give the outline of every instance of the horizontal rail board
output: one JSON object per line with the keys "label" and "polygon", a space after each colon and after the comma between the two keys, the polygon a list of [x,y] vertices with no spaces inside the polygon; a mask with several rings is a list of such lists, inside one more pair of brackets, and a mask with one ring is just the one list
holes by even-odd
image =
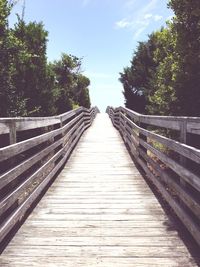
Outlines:
{"label": "horizontal rail board", "polygon": [[[200,246],[200,229],[198,225],[200,225],[200,200],[199,196],[200,190],[200,149],[187,145],[187,133],[200,135],[200,118],[143,115],[122,107],[116,108],[108,107],[107,111],[113,124],[119,131],[124,141],[127,145],[130,153],[142,168],[148,177],[177,215]],[[164,128],[171,130],[175,130],[180,133],[180,141],[176,141],[158,133]],[[153,131],[151,126],[156,126],[157,134]],[[195,164],[195,172],[191,166]]]}
{"label": "horizontal rail board", "polygon": [[184,210],[179,203],[172,198],[170,194],[161,183],[150,171],[141,159],[139,159],[139,164],[142,166],[146,173],[148,177],[152,182],[158,189],[167,202],[172,208],[176,214],[180,219],[182,222],[190,232],[199,245],[200,245],[200,228],[190,216]]}
{"label": "horizontal rail board", "polygon": [[22,131],[34,129],[40,128],[57,124],[61,123],[59,118],[47,118],[49,119],[41,118],[33,118],[15,119],[11,118],[9,119],[0,119],[0,134],[5,134],[9,133],[9,128],[10,124],[14,122],[16,126],[16,131]]}
{"label": "horizontal rail board", "polygon": [[[149,131],[140,127],[133,122],[129,119],[123,114],[122,115],[124,120],[128,122],[132,127],[133,128],[128,127],[130,131],[134,129],[137,129],[138,131],[139,132],[153,140],[157,141],[162,144],[176,152],[194,161],[199,164],[200,164],[200,149],[197,149],[195,148],[179,142],[160,135]],[[135,134],[135,131],[133,131],[133,134]]]}
{"label": "horizontal rail board", "polygon": [[[9,133],[9,127],[11,123],[15,123],[16,127],[16,131],[22,131],[40,128],[44,128],[43,127],[55,125],[70,119],[74,116],[75,116],[79,113],[87,112],[88,111],[83,108],[82,107],[75,110],[69,111],[63,114],[57,116],[45,117],[29,117],[9,118],[0,118],[0,134],[4,134]],[[94,110],[90,109],[89,111],[90,113]]]}
{"label": "horizontal rail board", "polygon": [[8,159],[12,157],[28,150],[38,145],[47,141],[51,138],[53,138],[61,134],[62,133],[62,129],[58,129],[53,131],[52,132],[43,134],[18,143],[0,149],[0,161],[3,161]]}
{"label": "horizontal rail board", "polygon": [[1,189],[20,175],[31,167],[38,162],[48,154],[62,144],[63,140],[64,139],[61,139],[56,142],[39,152],[33,156],[22,162],[22,163],[11,169],[7,172],[0,176],[0,189]]}
{"label": "horizontal rail board", "polygon": [[[58,116],[43,118],[12,118],[0,119],[0,133],[6,133],[12,123],[16,125],[16,131],[35,129],[41,127],[52,126],[57,123],[59,128],[55,129],[52,128],[46,129],[46,133],[42,132],[36,136],[8,146],[0,148],[0,163],[11,158],[12,158],[10,166],[7,170],[0,175],[0,194],[2,191],[4,197],[0,199],[0,218],[1,222],[0,229],[0,248],[3,240],[11,230],[23,217],[30,206],[42,192],[65,162],[67,160],[82,134],[92,123],[98,111],[98,108],[92,108],[88,110],[82,107]],[[21,152],[23,155],[24,159],[16,165],[15,160]],[[36,147],[37,147],[37,150],[31,154],[25,152]],[[35,122],[35,127],[31,124]],[[40,148],[41,143],[44,145]]]}
{"label": "horizontal rail board", "polygon": [[165,170],[160,167],[160,165],[149,157],[148,157],[146,153],[140,149],[140,154],[153,168],[156,174],[157,173],[159,175],[159,179],[169,186],[173,191],[174,190],[174,188],[179,195],[179,197],[185,204],[189,209],[193,210],[194,214],[200,219],[200,208],[199,201],[197,201],[191,193],[186,190],[178,183],[173,178],[169,176]]}
{"label": "horizontal rail board", "polygon": [[200,193],[200,181],[199,177],[179,164],[175,161],[167,156],[163,153],[153,147],[142,140],[140,138],[140,144],[157,156],[160,160],[168,166],[178,174],[187,182],[192,186],[198,190]]}

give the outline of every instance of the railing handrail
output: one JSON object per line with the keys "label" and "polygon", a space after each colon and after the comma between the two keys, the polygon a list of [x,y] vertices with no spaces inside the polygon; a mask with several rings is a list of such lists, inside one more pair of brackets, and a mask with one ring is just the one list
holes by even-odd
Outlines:
{"label": "railing handrail", "polygon": [[[185,226],[200,246],[200,199],[199,195],[200,191],[200,149],[187,144],[187,135],[196,134],[200,140],[200,117],[183,117],[163,116],[143,115],[122,107],[116,108],[108,107],[106,111],[111,119],[113,124],[119,131],[130,153],[143,170],[147,178],[151,181]],[[180,132],[178,142],[168,137],[161,135],[162,131],[158,131],[164,128]]]}
{"label": "railing handrail", "polygon": [[115,108],[109,106],[107,109],[114,110],[116,111],[114,112],[124,112],[136,121],[142,123],[165,128],[173,130],[180,130],[184,124],[186,128],[188,133],[191,133],[200,135],[200,117],[196,117],[178,116],[165,116],[151,115],[147,115],[141,114],[127,108],[121,106],[115,109]]}
{"label": "railing handrail", "polygon": [[181,119],[179,120],[184,119],[195,120],[199,119],[200,122],[200,117],[190,116],[173,116],[169,115],[171,116],[163,115],[151,115],[139,113],[135,111],[125,107],[121,106],[117,107],[117,108],[110,106],[108,106],[106,110],[106,112],[110,109],[112,109],[116,111],[118,111],[122,110],[122,109],[131,113],[137,117],[154,118],[167,119],[171,120],[172,119]]}
{"label": "railing handrail", "polygon": [[[55,117],[60,119],[57,123],[53,119],[53,123],[50,128],[45,128],[47,124],[42,124],[41,130],[35,136],[25,138],[24,140],[17,142],[16,137],[16,128],[11,130],[12,144],[0,148],[0,253],[3,246],[3,242],[14,226],[18,224],[24,217],[26,213],[30,208],[31,204],[34,203],[41,194],[48,186],[56,174],[65,163],[82,134],[92,123],[96,115],[99,111],[97,107],[95,107],[90,109],[80,108]],[[38,130],[38,125],[36,124],[34,129]],[[30,118],[26,118],[27,123]],[[49,118],[44,117],[46,121]],[[33,121],[38,120],[35,117]]]}
{"label": "railing handrail", "polygon": [[[80,107],[73,110],[68,111],[59,115],[52,116],[34,117],[10,117],[0,118],[0,135],[9,133],[11,125],[14,124],[17,131],[21,131],[39,128],[54,125],[60,123],[62,119],[67,119],[83,111],[88,112],[90,112],[93,108],[88,109],[83,107]],[[95,108],[99,111],[97,107],[93,107]]]}

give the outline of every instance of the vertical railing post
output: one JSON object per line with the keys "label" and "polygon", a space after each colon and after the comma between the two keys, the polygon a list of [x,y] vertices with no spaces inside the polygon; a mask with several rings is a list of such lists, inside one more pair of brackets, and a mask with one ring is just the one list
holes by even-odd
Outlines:
{"label": "vertical railing post", "polygon": [[[65,144],[64,136],[66,135],[64,133],[63,130],[61,135],[63,139],[62,144],[63,151],[62,156],[66,155],[65,154],[64,148]],[[64,117],[60,116],[60,130],[63,126],[63,118]]]}
{"label": "vertical railing post", "polygon": [[121,134],[122,138],[123,137],[125,144],[126,142],[126,138],[125,131],[123,130],[125,130],[124,126],[125,122],[122,117],[122,112],[120,109],[119,118],[119,130]]}
{"label": "vertical railing post", "polygon": [[9,124],[9,141],[10,145],[15,144],[17,142],[16,129],[16,122],[13,120],[11,120]]}
{"label": "vertical railing post", "polygon": [[[180,121],[180,142],[186,144],[187,144],[187,119],[184,119]],[[186,162],[186,161],[185,157],[181,156],[180,157],[180,162],[185,164]]]}
{"label": "vertical railing post", "polygon": [[[181,118],[180,125],[180,142],[186,144],[187,144],[187,119],[183,118],[182,120]],[[185,157],[181,155],[180,154],[179,161],[180,159],[180,164],[185,167],[186,167],[187,161]],[[180,177],[180,184],[185,187],[186,185],[185,181]]]}
{"label": "vertical railing post", "polygon": [[[140,132],[139,133],[139,141],[140,139],[147,143],[147,137]],[[139,121],[138,121],[140,129],[141,128],[146,129],[146,124],[142,123],[140,117],[139,116]],[[139,150],[141,150],[143,151],[143,153],[147,154],[147,149],[139,143]],[[144,157],[141,156],[140,153],[141,155],[140,151],[138,151],[138,155],[139,154],[141,159],[145,162],[146,165],[147,163],[144,158]]]}
{"label": "vertical railing post", "polygon": [[63,120],[61,115],[60,117],[60,128],[64,127],[63,126]]}
{"label": "vertical railing post", "polygon": [[[9,123],[9,144],[11,145],[17,143],[16,125],[16,121],[12,120]],[[18,199],[15,201],[14,202],[10,208],[10,211],[14,211],[19,205]],[[10,188],[14,188],[18,185],[19,181],[19,178],[16,179],[10,183]],[[9,161],[10,166],[15,165],[16,160],[17,159],[13,158]]]}
{"label": "vertical railing post", "polygon": [[[127,144],[127,137],[128,139],[127,135],[128,137],[127,132],[127,122],[124,118],[123,122],[123,126],[122,133],[125,143]],[[126,116],[126,114],[123,115]]]}
{"label": "vertical railing post", "polygon": [[85,120],[86,118],[86,112],[83,108],[82,110],[82,115],[81,119],[83,119],[83,128],[86,124]]}

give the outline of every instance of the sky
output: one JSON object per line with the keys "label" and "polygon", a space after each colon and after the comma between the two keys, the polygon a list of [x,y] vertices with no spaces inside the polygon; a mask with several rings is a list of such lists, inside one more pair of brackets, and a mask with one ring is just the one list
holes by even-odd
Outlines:
{"label": "sky", "polygon": [[[105,111],[107,105],[115,107],[124,105],[123,89],[122,85],[119,81],[119,72],[122,72],[124,67],[128,66],[139,41],[144,41],[148,39],[148,35],[164,26],[166,21],[170,19],[173,15],[172,11],[166,7],[168,0],[25,0],[25,14],[24,18],[27,23],[31,21],[43,22],[45,29],[49,32],[47,50],[48,61],[59,60],[62,53],[72,54],[78,57],[82,58],[82,72],[91,80],[90,91],[92,106],[98,106],[101,111]],[[9,19],[10,27],[12,27],[17,20],[16,13],[22,14],[22,8],[24,0],[19,0],[12,12]]]}

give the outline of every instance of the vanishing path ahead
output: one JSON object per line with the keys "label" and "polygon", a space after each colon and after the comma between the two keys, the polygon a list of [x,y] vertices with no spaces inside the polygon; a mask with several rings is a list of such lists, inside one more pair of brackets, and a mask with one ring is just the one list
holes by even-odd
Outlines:
{"label": "vanishing path ahead", "polygon": [[127,266],[142,267],[155,267],[196,266],[187,249],[157,200],[133,163],[117,130],[112,126],[111,122],[106,114],[98,114],[92,126],[82,137],[67,164],[58,177],[0,257],[0,267],[14,267],[37,266],[52,267],[77,267],[81,266],[90,267],[98,266],[105,267],[123,267]]}

